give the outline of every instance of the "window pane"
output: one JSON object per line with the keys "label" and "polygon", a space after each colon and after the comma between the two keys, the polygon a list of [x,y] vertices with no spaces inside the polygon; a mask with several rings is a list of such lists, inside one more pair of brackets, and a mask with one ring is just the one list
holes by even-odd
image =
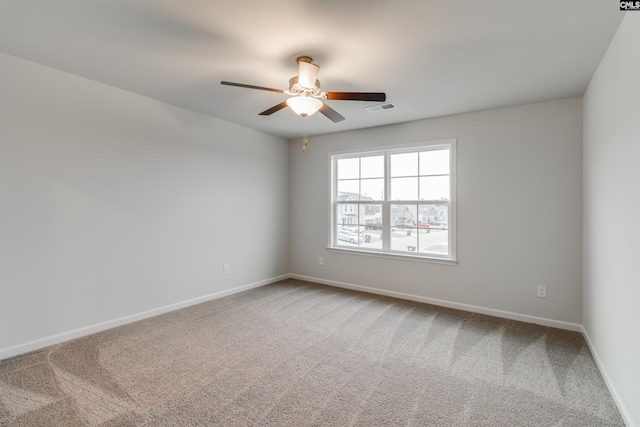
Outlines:
{"label": "window pane", "polygon": [[445,150],[439,150],[420,152],[420,175],[438,175],[449,174],[449,149]]}
{"label": "window pane", "polygon": [[391,200],[418,200],[418,177],[412,177],[410,178],[391,178]]}
{"label": "window pane", "polygon": [[418,153],[404,153],[402,154],[396,154],[390,156],[391,166],[391,177],[406,176],[418,176]]}
{"label": "window pane", "polygon": [[358,205],[354,204],[346,204],[338,203],[336,206],[336,224],[343,226],[347,225],[358,226]]}
{"label": "window pane", "polygon": [[418,244],[418,240],[417,229],[413,228],[392,228],[391,237],[391,250],[398,251],[408,252],[417,254]]}
{"label": "window pane", "polygon": [[448,229],[448,204],[420,204],[418,211],[418,219],[419,223],[428,224],[431,230],[438,229]]}
{"label": "window pane", "polygon": [[364,226],[368,229],[373,228],[382,227],[382,205],[378,204],[363,204],[359,206],[359,225]]}
{"label": "window pane", "polygon": [[429,229],[419,229],[418,239],[419,243],[418,247],[420,253],[428,253],[444,255],[448,254],[448,230],[434,228]]}
{"label": "window pane", "polygon": [[337,229],[337,233],[336,240],[338,245],[348,246],[353,247],[358,247],[363,241],[362,237],[362,233],[358,230],[358,226],[350,226],[339,226]]}
{"label": "window pane", "polygon": [[365,157],[361,158],[361,178],[384,178],[384,156],[379,156]]}
{"label": "window pane", "polygon": [[346,159],[340,159],[337,161],[338,179],[353,179],[359,177],[359,158],[348,158]]}
{"label": "window pane", "polygon": [[360,205],[359,219],[362,242],[360,246],[364,248],[373,249],[382,249],[382,205],[378,204],[369,204],[365,205]]}
{"label": "window pane", "polygon": [[420,200],[450,200],[449,179],[449,175],[444,176],[420,177]]}
{"label": "window pane", "polygon": [[338,181],[338,188],[337,201],[342,201],[359,200],[359,180],[345,180],[343,181]]}
{"label": "window pane", "polygon": [[362,193],[361,200],[384,200],[384,179],[363,179],[361,182],[361,191]]}
{"label": "window pane", "polygon": [[416,226],[417,222],[417,205],[397,204],[399,205],[391,205],[391,214],[390,221],[391,227],[412,227]]}
{"label": "window pane", "polygon": [[449,250],[448,245],[448,205],[444,204],[420,204],[418,207],[419,232],[418,236],[420,253],[447,254]]}
{"label": "window pane", "polygon": [[392,205],[391,214],[391,249],[395,251],[412,252],[417,252],[418,248],[418,230],[416,227],[418,215],[418,205],[399,205]]}

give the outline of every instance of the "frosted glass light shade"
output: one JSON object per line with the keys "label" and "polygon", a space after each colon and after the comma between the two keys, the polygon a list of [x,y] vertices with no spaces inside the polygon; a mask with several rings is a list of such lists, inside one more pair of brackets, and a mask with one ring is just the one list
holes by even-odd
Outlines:
{"label": "frosted glass light shade", "polygon": [[305,96],[297,96],[295,97],[289,98],[286,102],[289,107],[297,114],[303,117],[309,116],[313,114],[321,108],[323,104],[322,101],[316,98]]}

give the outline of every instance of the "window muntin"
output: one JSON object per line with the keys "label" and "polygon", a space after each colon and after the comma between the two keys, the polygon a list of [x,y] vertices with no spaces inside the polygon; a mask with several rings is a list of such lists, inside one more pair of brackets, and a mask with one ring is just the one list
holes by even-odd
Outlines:
{"label": "window muntin", "polygon": [[335,154],[331,156],[332,166],[332,211],[330,247],[335,248],[382,254],[454,261],[455,257],[454,221],[455,217],[454,180],[455,139],[431,144],[421,144],[407,147],[370,152]]}

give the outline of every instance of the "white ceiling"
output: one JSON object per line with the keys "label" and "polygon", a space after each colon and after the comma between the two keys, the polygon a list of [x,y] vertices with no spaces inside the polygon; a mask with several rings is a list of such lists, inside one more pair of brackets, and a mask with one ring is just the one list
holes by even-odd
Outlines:
{"label": "white ceiling", "polygon": [[287,108],[267,117],[258,113],[287,99],[285,94],[219,85],[224,80],[287,90],[289,79],[297,74],[296,58],[302,54],[311,56],[320,67],[319,79],[325,91],[383,91],[399,108],[371,114],[363,108],[377,103],[352,101],[326,101],[347,119],[335,124],[319,113],[308,118],[309,135],[320,134],[582,95],[623,17],[616,2],[609,0],[181,0],[0,0],[0,51],[188,109],[287,138],[299,137],[304,130],[304,121]]}

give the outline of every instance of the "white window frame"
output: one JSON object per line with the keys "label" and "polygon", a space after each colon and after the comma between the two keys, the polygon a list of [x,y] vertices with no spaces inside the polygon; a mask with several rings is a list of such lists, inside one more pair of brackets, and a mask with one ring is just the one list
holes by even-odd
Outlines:
{"label": "white window frame", "polygon": [[[328,250],[334,252],[389,258],[450,264],[457,264],[456,247],[456,138],[381,147],[373,149],[355,149],[330,152],[328,158],[330,169],[329,201]],[[338,159],[353,158],[378,155],[384,155],[385,169],[384,186],[384,200],[349,201],[348,203],[354,205],[367,205],[374,204],[382,206],[383,230],[391,230],[391,205],[400,204],[414,204],[419,205],[442,204],[443,200],[408,200],[396,201],[390,200],[391,189],[390,156],[396,154],[443,149],[450,149],[449,179],[450,197],[448,204],[448,255],[431,253],[422,254],[390,250],[390,233],[383,233],[383,249],[372,249],[360,247],[347,247],[340,244],[337,238],[338,226],[336,222],[336,210],[338,205],[344,203],[337,200],[337,165]]]}

